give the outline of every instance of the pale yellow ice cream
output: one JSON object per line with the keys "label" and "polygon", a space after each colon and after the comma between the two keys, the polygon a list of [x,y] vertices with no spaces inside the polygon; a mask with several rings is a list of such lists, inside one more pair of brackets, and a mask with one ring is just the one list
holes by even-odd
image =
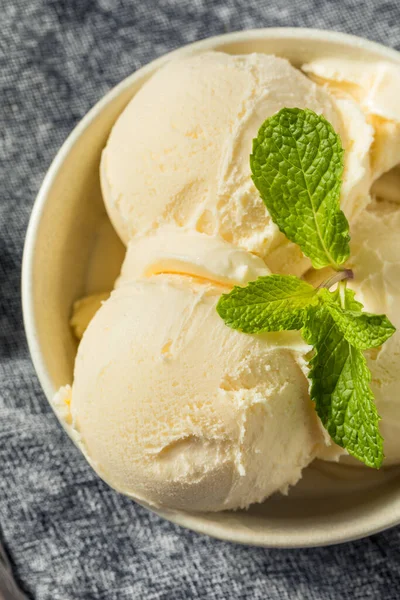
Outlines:
{"label": "pale yellow ice cream", "polygon": [[[302,370],[304,353],[309,350],[297,332],[250,336],[228,329],[218,315],[215,308],[221,293],[230,289],[220,284],[184,275],[161,274],[138,278],[140,266],[135,264],[137,245],[131,244],[118,286],[90,323],[78,350],[72,392],[64,388],[55,399],[55,405],[93,466],[106,481],[124,493],[152,505],[187,510],[217,510],[245,507],[279,490],[285,492],[301,478],[301,472],[325,446],[325,437],[309,397],[307,380]],[[221,279],[227,278],[231,248],[227,244],[225,261],[220,250]],[[219,269],[214,265],[214,276]]]}
{"label": "pale yellow ice cream", "polygon": [[[364,83],[341,81],[307,66],[308,72],[327,86],[325,90],[282,59],[263,55],[232,56],[219,53],[209,53],[170,63],[148,81],[130,103],[115,124],[101,159],[101,181],[108,213],[127,250],[122,272],[108,301],[93,298],[76,305],[72,323],[79,338],[91,320],[79,346],[72,388],[63,387],[54,399],[54,407],[92,466],[115,489],[154,506],[173,509],[213,511],[246,507],[278,491],[285,492],[300,479],[302,470],[316,457],[335,459],[342,453],[323,430],[310,399],[306,360],[309,349],[297,331],[251,336],[229,329],[215,311],[220,294],[271,272],[303,274],[311,264],[274,226],[251,180],[249,164],[251,142],[263,121],[283,107],[307,107],[325,116],[341,136],[346,152],[341,204],[351,223],[353,259],[358,297],[370,311],[386,313],[396,326],[395,304],[400,293],[400,264],[395,237],[400,230],[400,216],[381,205],[371,205],[370,190],[373,179],[400,160],[395,103],[381,110],[390,80],[383,72],[370,81],[371,92],[367,103]],[[381,350],[370,352],[369,357],[388,461],[400,460],[400,413],[395,400],[400,378],[396,378],[400,349],[397,333]]]}
{"label": "pale yellow ice cream", "polygon": [[137,234],[144,235],[167,225],[219,236],[237,246],[256,253],[265,259],[270,269],[275,272],[302,274],[310,265],[295,245],[289,243],[272,222],[250,176],[249,157],[253,139],[264,120],[284,107],[309,108],[326,117],[341,136],[346,151],[346,167],[343,188],[344,210],[350,218],[368,203],[369,179],[369,151],[372,140],[372,131],[359,107],[350,99],[337,104],[328,92],[316,85],[284,59],[260,54],[240,56],[212,52],[169,63],[154,75],[134,97],[115,124],[102,157],[101,168],[102,188],[106,206],[114,226],[125,243]]}

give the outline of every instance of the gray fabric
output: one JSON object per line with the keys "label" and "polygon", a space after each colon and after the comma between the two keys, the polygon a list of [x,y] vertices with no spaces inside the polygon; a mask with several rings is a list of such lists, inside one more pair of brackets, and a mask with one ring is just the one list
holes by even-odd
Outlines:
{"label": "gray fabric", "polygon": [[0,74],[1,130],[0,145],[2,193],[0,201],[0,532],[18,579],[24,590],[37,600],[102,599],[185,599],[189,598],[226,599],[379,599],[394,600],[400,598],[400,528],[343,546],[321,549],[280,551],[236,546],[197,535],[164,521],[109,489],[96,477],[59,426],[42,393],[29,358],[22,325],[20,294],[20,269],[24,235],[34,198],[50,161],[73,126],[104,93],[132,71],[169,50],[203,37],[238,29],[266,26],[305,26],[336,29],[365,36],[400,49],[400,0],[133,0],[0,0]]}

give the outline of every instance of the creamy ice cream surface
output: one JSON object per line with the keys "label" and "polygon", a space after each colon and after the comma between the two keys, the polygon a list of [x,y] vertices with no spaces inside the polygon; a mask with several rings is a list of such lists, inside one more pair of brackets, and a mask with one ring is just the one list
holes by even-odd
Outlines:
{"label": "creamy ice cream surface", "polygon": [[297,333],[255,338],[235,332],[226,327],[216,313],[215,306],[221,292],[220,287],[175,275],[159,275],[147,280],[127,281],[116,290],[95,316],[81,342],[76,362],[70,412],[71,425],[92,465],[105,480],[122,492],[152,505],[188,510],[221,510],[248,506],[279,490],[284,492],[300,478],[302,469],[315,457],[324,438],[308,394],[308,383],[298,363],[299,351],[303,345]]}
{"label": "creamy ice cream surface", "polygon": [[343,208],[350,218],[368,203],[369,177],[369,151],[372,140],[372,130],[358,106],[350,99],[342,103],[336,102],[332,95],[311,81],[284,59],[260,54],[234,56],[222,53],[211,52],[171,62],[154,75],[134,97],[115,124],[102,157],[101,168],[102,190],[109,215],[122,240],[126,243],[137,234],[144,235],[166,225],[170,225],[221,237],[232,244],[260,255],[271,270],[301,275],[310,265],[295,245],[289,243],[271,220],[250,176],[249,158],[253,139],[264,120],[284,107],[309,108],[326,117],[340,134],[347,152],[343,192]]}
{"label": "creamy ice cream surface", "polygon": [[[131,241],[116,288],[91,321],[79,347],[75,367],[73,388],[64,388],[55,399],[55,407],[95,470],[117,490],[155,506],[166,506],[188,510],[220,510],[246,507],[279,490],[285,493],[301,476],[301,471],[329,445],[309,398],[308,383],[303,371],[305,355],[309,349],[297,331],[249,337],[229,329],[218,316],[215,306],[222,292],[229,290],[228,284],[245,283],[247,279],[269,274],[262,260],[217,238],[206,243],[203,234],[183,234],[174,241],[167,230],[163,236],[152,236]],[[163,273],[166,264],[176,268],[177,273]],[[198,270],[196,278],[188,273]]]}
{"label": "creamy ice cream surface", "polygon": [[[400,328],[396,307],[400,292],[400,258],[396,237],[400,232],[400,212],[397,205],[371,199],[371,184],[384,171],[400,162],[400,115],[391,95],[400,81],[387,64],[366,70],[353,62],[317,61],[304,67],[308,77],[281,58],[259,54],[236,56],[212,52],[167,63],[143,86],[116,121],[101,160],[101,181],[105,204],[112,223],[127,248],[122,270],[111,294],[93,296],[76,303],[71,324],[80,340],[72,385],[62,388],[53,401],[54,408],[94,469],[113,487],[152,506],[191,511],[214,511],[244,508],[279,491],[284,493],[301,478],[302,470],[316,457],[336,460],[344,452],[332,443],[316,415],[309,393],[306,358],[310,348],[296,331],[247,336],[226,326],[215,310],[220,295],[270,273],[305,275],[311,264],[275,227],[252,181],[249,163],[252,141],[263,121],[284,107],[309,108],[327,118],[340,135],[345,149],[345,169],[340,203],[351,224],[353,268],[356,276],[353,286],[368,311],[384,313]],[[400,462],[400,411],[397,404],[399,345],[397,332],[384,347],[367,353],[389,462]]]}

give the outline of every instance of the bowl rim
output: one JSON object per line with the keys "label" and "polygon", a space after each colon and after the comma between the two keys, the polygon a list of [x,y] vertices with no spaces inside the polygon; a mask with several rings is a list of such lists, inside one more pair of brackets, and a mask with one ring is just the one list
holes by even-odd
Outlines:
{"label": "bowl rim", "polygon": [[[59,149],[45,175],[33,205],[26,234],[22,260],[21,283],[23,322],[32,362],[42,388],[49,402],[56,391],[42,355],[35,316],[33,295],[34,281],[33,273],[35,250],[39,228],[51,188],[66,158],[82,134],[87,130],[98,114],[102,111],[137,80],[150,75],[164,64],[174,58],[202,51],[212,50],[221,43],[249,42],[265,39],[284,39],[336,43],[353,49],[357,48],[377,54],[392,62],[400,63],[400,52],[376,42],[356,36],[336,31],[295,27],[276,27],[245,30],[214,36],[197,41],[171,51],[157,58],[129,75],[105,94],[84,116],[73,129]],[[276,548],[301,548],[325,546],[353,541],[382,531],[400,523],[400,498],[398,504],[399,514],[377,513],[373,525],[370,519],[360,519],[352,521],[352,526],[345,531],[337,532],[335,527],[327,529],[324,536],[310,528],[305,539],[304,533],[291,537],[291,533],[274,531],[255,537],[253,531],[240,531],[213,521],[205,521],[207,513],[188,513],[157,509],[143,502],[137,502],[158,515],[176,524],[197,532],[225,541],[253,546]]]}

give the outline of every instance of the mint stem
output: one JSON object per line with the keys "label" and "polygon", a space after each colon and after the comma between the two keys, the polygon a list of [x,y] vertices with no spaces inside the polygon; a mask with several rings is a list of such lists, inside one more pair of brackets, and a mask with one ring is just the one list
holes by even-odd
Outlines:
{"label": "mint stem", "polygon": [[334,285],[340,282],[345,280],[354,279],[354,274],[352,270],[350,269],[344,269],[336,273],[330,278],[329,279],[318,286],[318,289],[322,288],[326,288],[329,289]]}

